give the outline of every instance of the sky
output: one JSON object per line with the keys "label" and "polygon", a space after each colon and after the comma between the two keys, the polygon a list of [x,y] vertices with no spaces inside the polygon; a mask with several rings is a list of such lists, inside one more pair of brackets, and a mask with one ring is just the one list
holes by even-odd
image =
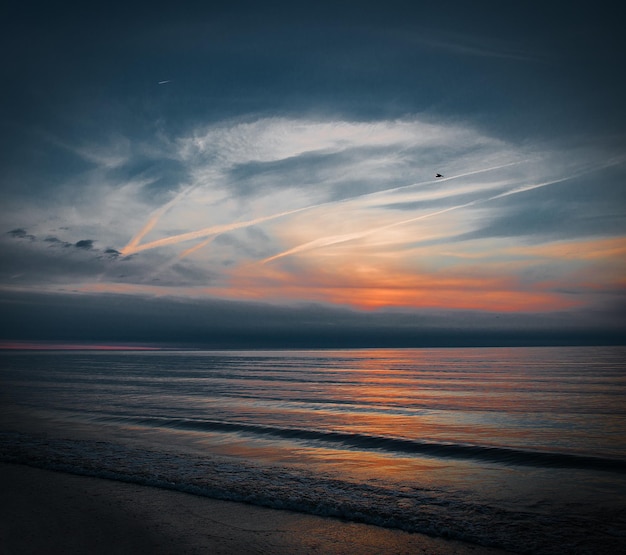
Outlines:
{"label": "sky", "polygon": [[31,2],[2,7],[0,122],[0,347],[46,344],[135,345],[201,348],[377,347],[621,343],[626,339],[626,112],[625,41],[616,13],[604,6],[575,6],[568,2],[391,2],[267,2],[89,3],[81,7]]}

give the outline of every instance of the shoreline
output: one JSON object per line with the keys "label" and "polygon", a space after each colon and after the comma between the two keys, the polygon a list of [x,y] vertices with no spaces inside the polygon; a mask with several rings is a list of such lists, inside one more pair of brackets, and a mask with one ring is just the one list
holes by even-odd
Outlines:
{"label": "shoreline", "polygon": [[151,553],[155,555],[202,554],[279,554],[312,553],[330,555],[374,554],[503,555],[510,552],[452,540],[307,514],[197,496],[192,494],[94,477],[66,473],[11,463],[0,463],[0,545],[6,554],[120,554]]}

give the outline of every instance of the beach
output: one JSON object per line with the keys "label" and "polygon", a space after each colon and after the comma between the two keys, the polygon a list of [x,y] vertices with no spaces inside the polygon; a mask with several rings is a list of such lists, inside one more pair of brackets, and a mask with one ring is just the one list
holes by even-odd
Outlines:
{"label": "beach", "polygon": [[576,349],[452,350],[233,352],[103,353],[3,353],[0,376],[0,517],[0,554],[99,553],[212,553],[427,554],[527,553],[547,555],[589,555],[624,551],[626,479],[623,436],[624,354],[621,350]]}
{"label": "beach", "polygon": [[219,500],[157,488],[12,464],[0,464],[0,540],[3,554],[132,554],[136,553],[171,554],[293,554],[297,553],[334,554],[433,554],[450,555],[503,554],[507,552],[444,539],[334,519]]}

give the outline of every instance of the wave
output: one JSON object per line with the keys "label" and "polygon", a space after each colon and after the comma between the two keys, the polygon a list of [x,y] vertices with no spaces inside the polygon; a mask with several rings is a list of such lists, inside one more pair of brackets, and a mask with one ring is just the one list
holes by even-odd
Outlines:
{"label": "wave", "polygon": [[[564,522],[559,518],[559,526],[543,526],[533,520],[534,514],[494,507],[467,496],[459,496],[443,488],[430,488],[425,485],[398,488],[380,483],[354,481],[318,473],[311,469],[259,464],[241,459],[237,460],[211,455],[155,451],[108,441],[43,437],[20,433],[0,431],[0,461],[166,489],[202,496],[335,518],[470,542],[479,545],[500,547],[516,553],[551,552],[534,550],[528,528],[545,543],[561,546],[563,542]],[[580,519],[565,527],[566,538],[576,543],[580,534]],[[493,521],[509,523],[494,529]],[[607,554],[618,549],[606,549]]]}
{"label": "wave", "polygon": [[[112,441],[104,434],[95,439],[56,437],[50,435],[0,431],[0,461],[151,486],[203,496],[307,513],[470,542],[478,546],[496,547],[515,553],[555,555],[623,552],[622,520],[617,512],[607,510],[612,502],[584,505],[553,497],[541,498],[533,505],[502,504],[464,484],[460,488],[412,481],[360,480],[352,477],[323,472],[307,465],[291,466],[222,456],[204,452],[179,452],[170,446],[164,451],[161,445]],[[180,420],[109,417],[109,421],[139,422],[148,419],[151,426],[185,424]],[[205,427],[216,423],[196,422],[190,424]]]}
{"label": "wave", "polygon": [[238,433],[292,440],[320,442],[334,446],[362,450],[381,450],[389,453],[421,455],[430,457],[473,460],[504,465],[578,469],[614,472],[626,474],[626,460],[569,453],[533,450],[508,447],[422,440],[359,433],[274,426],[226,421],[160,417],[130,416],[98,416],[93,419],[99,422],[134,425],[159,428],[167,428],[188,431]]}

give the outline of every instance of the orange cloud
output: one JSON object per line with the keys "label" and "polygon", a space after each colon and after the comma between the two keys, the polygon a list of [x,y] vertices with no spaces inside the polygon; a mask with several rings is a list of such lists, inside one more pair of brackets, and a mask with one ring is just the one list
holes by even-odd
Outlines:
{"label": "orange cloud", "polygon": [[523,286],[516,278],[507,276],[457,276],[453,272],[411,273],[404,271],[385,271],[369,266],[346,266],[328,271],[309,266],[304,270],[291,273],[275,270],[264,272],[263,276],[240,273],[234,275],[229,287],[220,291],[223,295],[268,300],[288,299],[316,301],[351,306],[362,309],[374,309],[385,307],[460,309],[512,312],[558,310],[580,304],[540,286]]}
{"label": "orange cloud", "polygon": [[510,248],[508,252],[521,255],[554,259],[573,260],[597,260],[602,259],[615,260],[626,267],[626,237],[617,237],[613,238],[588,240],[561,241],[544,245]]}
{"label": "orange cloud", "polygon": [[[296,259],[286,258],[274,264],[261,264],[254,262],[232,266],[220,282],[209,286],[179,287],[109,283],[86,284],[75,288],[81,291],[198,298],[207,297],[237,300],[254,300],[279,303],[299,301],[331,303],[367,310],[389,307],[526,312],[562,310],[590,303],[598,294],[619,293],[626,290],[625,268],[626,238],[566,241],[534,246],[510,247],[499,241],[464,243],[464,258],[451,251],[441,251],[438,246],[395,251],[366,243],[311,252]],[[534,275],[544,277],[530,279]]]}

